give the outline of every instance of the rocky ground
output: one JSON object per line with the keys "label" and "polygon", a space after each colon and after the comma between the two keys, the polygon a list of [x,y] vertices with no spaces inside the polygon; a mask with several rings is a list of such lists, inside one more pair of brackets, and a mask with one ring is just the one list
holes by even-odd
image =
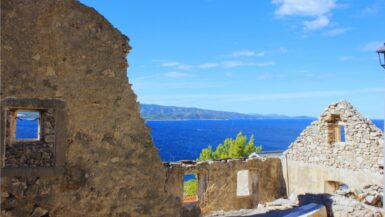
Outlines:
{"label": "rocky ground", "polygon": [[365,186],[363,189],[354,191],[347,188],[342,188],[336,191],[336,193],[331,195],[325,194],[313,194],[299,195],[293,194],[288,197],[290,198],[282,198],[275,201],[264,204],[265,205],[259,204],[257,208],[251,209],[225,212],[221,211],[214,212],[205,217],[273,217],[284,216],[298,210],[298,208],[308,204],[313,203],[324,205],[326,208],[328,216],[333,217],[385,217],[385,212],[379,208],[382,206],[382,188],[378,186]]}

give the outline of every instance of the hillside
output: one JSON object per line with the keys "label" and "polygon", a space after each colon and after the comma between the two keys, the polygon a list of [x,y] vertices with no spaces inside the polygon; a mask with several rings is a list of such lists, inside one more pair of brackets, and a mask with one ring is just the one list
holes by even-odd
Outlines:
{"label": "hillside", "polygon": [[233,112],[229,112],[209,110],[204,109],[183,107],[170,106],[166,106],[151,104],[141,104],[140,112],[143,118],[147,120],[202,120],[206,119],[225,120],[242,120],[265,119],[287,119],[291,118],[300,119],[307,119],[312,117],[301,116],[299,117],[291,117],[283,115],[271,114],[272,115],[249,114],[245,114]]}

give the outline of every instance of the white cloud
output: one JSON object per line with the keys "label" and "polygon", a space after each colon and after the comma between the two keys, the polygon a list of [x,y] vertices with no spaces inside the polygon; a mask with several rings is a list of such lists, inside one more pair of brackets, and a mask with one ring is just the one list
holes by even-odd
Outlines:
{"label": "white cloud", "polygon": [[220,66],[226,68],[232,68],[240,66],[243,66],[247,63],[240,61],[225,61],[221,63],[220,62]]}
{"label": "white cloud", "polygon": [[298,15],[301,16],[318,16],[323,15],[327,13],[336,6],[335,0],[273,0],[273,3],[279,5],[279,8],[277,9],[275,13],[280,16]]}
{"label": "white cloud", "polygon": [[220,66],[222,66],[224,68],[231,68],[243,66],[251,66],[262,67],[274,65],[276,63],[273,61],[257,62],[253,62],[235,61],[225,61],[221,63],[220,62]]}
{"label": "white cloud", "polygon": [[198,68],[205,69],[214,68],[219,66],[219,64],[217,63],[206,63],[198,65]]}
{"label": "white cloud", "polygon": [[188,78],[195,77],[195,75],[194,74],[186,73],[177,72],[171,71],[173,72],[169,72],[162,74],[166,77],[175,78]]}
{"label": "white cloud", "polygon": [[184,64],[180,64],[176,66],[176,69],[181,70],[188,70],[192,69],[192,66],[190,65]]}
{"label": "white cloud", "polygon": [[233,68],[245,66],[249,66],[264,67],[274,65],[275,63],[276,62],[272,61],[254,62],[240,61],[222,61],[224,62],[211,63],[207,63],[196,66],[201,69],[220,68]]}
{"label": "white cloud", "polygon": [[[231,60],[227,61],[217,62],[212,62],[195,65],[189,65],[174,61],[170,62],[162,62],[160,66],[165,67],[173,68],[173,70],[178,71],[187,71],[195,69],[205,69],[222,68],[226,69],[228,68],[232,68],[245,66],[249,66],[264,67],[273,65],[276,63],[273,61],[253,62],[249,61]],[[169,74],[165,74],[165,76],[170,77],[187,77],[187,75],[191,75],[193,74],[176,72],[172,72]],[[258,53],[253,54],[258,56]]]}
{"label": "white cloud", "polygon": [[230,97],[224,100],[228,102],[250,101],[261,100],[276,100],[291,99],[306,98],[325,97],[329,97],[336,96],[340,97],[348,95],[353,95],[371,93],[383,93],[384,89],[385,88],[366,88],[362,89],[339,90],[318,91],[300,92],[296,92],[286,93],[288,92],[280,93],[271,93],[252,95],[247,95],[235,97]]}
{"label": "white cloud", "polygon": [[161,63],[161,66],[164,67],[173,67],[178,70],[188,70],[192,69],[192,66],[190,65],[184,64],[179,62],[173,61],[165,61]]}
{"label": "white cloud", "polygon": [[265,52],[261,51],[259,52],[248,50],[242,50],[238,51],[234,51],[231,55],[231,56],[236,57],[253,57],[253,56],[257,57],[261,57],[265,55]]}
{"label": "white cloud", "polygon": [[161,66],[166,67],[171,67],[180,65],[180,63],[178,62],[163,62],[161,65]]}
{"label": "white cloud", "polygon": [[273,61],[264,61],[266,62],[261,62],[253,63],[252,65],[260,67],[271,66],[271,65],[275,65],[275,62]]}
{"label": "white cloud", "polygon": [[146,101],[154,103],[160,101],[173,101],[178,100],[185,99],[192,102],[205,100],[209,100],[213,102],[220,103],[246,102],[261,101],[281,100],[294,99],[301,99],[331,97],[335,97],[342,98],[346,96],[351,96],[363,94],[376,93],[383,93],[384,89],[385,88],[380,87],[376,88],[349,89],[331,90],[308,91],[302,92],[285,92],[271,93],[249,94],[188,94],[158,95],[144,96]]}
{"label": "white cloud", "polygon": [[323,28],[329,25],[330,21],[328,17],[324,16],[320,16],[310,21],[304,21],[303,24],[305,29],[308,30],[315,30]]}
{"label": "white cloud", "polygon": [[362,46],[361,50],[366,51],[375,51],[380,47],[384,45],[385,41],[385,40],[383,41],[375,41],[369,42]]}
{"label": "white cloud", "polygon": [[385,1],[381,0],[375,0],[372,4],[367,7],[363,8],[362,13],[364,15],[376,15],[382,13],[385,7]]}
{"label": "white cloud", "polygon": [[323,35],[325,36],[329,36],[331,37],[340,35],[346,32],[351,30],[351,28],[334,28],[336,29],[329,30],[324,32]]}
{"label": "white cloud", "polygon": [[307,30],[314,30],[323,28],[329,25],[331,19],[329,18],[331,10],[337,6],[335,0],[272,0],[273,4],[279,5],[276,11],[275,10],[276,15],[281,16],[299,16],[308,17],[313,20],[308,20],[303,22],[304,28]]}

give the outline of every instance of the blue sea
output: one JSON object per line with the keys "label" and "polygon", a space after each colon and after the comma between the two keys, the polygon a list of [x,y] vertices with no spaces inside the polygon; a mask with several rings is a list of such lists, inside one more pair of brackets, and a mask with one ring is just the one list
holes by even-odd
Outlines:
{"label": "blue sea", "polygon": [[[224,139],[229,138],[234,138],[240,130],[244,135],[250,136],[254,134],[254,143],[257,145],[262,145],[264,151],[286,150],[288,147],[310,123],[316,119],[261,119],[259,120],[197,120],[175,121],[147,121],[147,125],[151,128],[151,133],[155,144],[163,161],[175,161],[187,159],[194,159],[198,158],[201,150],[211,144],[215,148],[218,144],[223,143]],[[378,127],[383,130],[383,120],[373,120],[374,124]]]}
{"label": "blue sea", "polygon": [[[155,146],[158,148],[160,156],[163,161],[194,160],[199,156],[201,149],[211,145],[215,148],[218,144],[223,143],[224,139],[231,137],[234,138],[241,130],[243,134],[249,136],[254,135],[255,145],[262,145],[264,151],[285,150],[314,119],[262,119],[260,120],[191,120],[169,121],[147,121],[146,123],[151,129],[151,133]],[[32,138],[36,137],[36,132],[37,120],[23,120],[17,119],[17,138]],[[383,120],[373,120],[373,123],[378,127],[383,130]]]}

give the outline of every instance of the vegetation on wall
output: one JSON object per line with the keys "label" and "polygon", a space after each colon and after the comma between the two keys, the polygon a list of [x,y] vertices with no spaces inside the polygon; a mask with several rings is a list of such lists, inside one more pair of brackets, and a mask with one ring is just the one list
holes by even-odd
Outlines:
{"label": "vegetation on wall", "polygon": [[189,180],[184,182],[184,195],[187,196],[197,195],[197,179],[191,179]]}
{"label": "vegetation on wall", "polygon": [[242,134],[242,132],[239,132],[235,139],[230,138],[226,138],[223,143],[218,145],[215,151],[212,150],[212,146],[210,145],[206,148],[202,150],[198,159],[196,160],[200,161],[204,160],[229,158],[248,157],[251,153],[256,152],[262,152],[262,146],[256,146],[254,143],[254,136],[252,135],[248,141],[247,136]]}

